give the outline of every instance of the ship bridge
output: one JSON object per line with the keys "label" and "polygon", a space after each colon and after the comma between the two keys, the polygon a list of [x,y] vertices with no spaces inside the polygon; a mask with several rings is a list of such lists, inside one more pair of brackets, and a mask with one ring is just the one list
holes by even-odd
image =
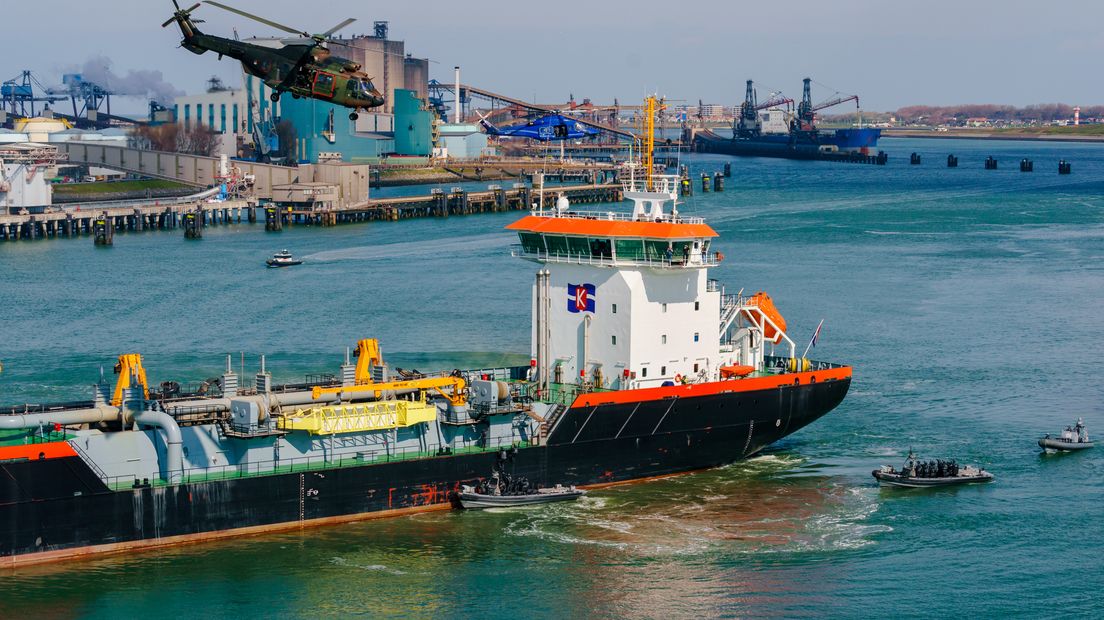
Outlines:
{"label": "ship bridge", "polygon": [[661,205],[673,199],[674,188],[668,189],[665,177],[648,187],[643,179],[626,181],[625,197],[633,200],[636,205],[632,213],[609,211],[573,211],[562,197],[554,210],[537,211],[506,227],[519,233],[520,244],[513,252],[514,256],[542,263],[570,263],[612,267],[641,266],[668,269],[698,268],[715,266],[722,258],[720,254],[709,250],[711,240],[719,236],[701,217],[681,217],[676,211],[665,213]]}

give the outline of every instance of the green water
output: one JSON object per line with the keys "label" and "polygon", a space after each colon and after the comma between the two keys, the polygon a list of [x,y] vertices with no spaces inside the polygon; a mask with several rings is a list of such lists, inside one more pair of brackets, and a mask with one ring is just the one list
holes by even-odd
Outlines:
{"label": "green water", "polygon": [[[1103,616],[1104,451],[1042,458],[1033,442],[1083,416],[1093,434],[1104,432],[1100,347],[1104,337],[1104,147],[1017,142],[884,140],[893,160],[885,167],[736,159],[725,194],[695,194],[682,212],[706,217],[722,236],[715,246],[728,258],[714,274],[734,290],[768,290],[802,344],[824,317],[822,340],[810,356],[855,365],[853,390],[838,410],[751,461],[693,475],[600,491],[573,505],[473,513],[443,512],[0,573],[0,617],[624,617],[662,618],[792,616],[867,618]],[[142,352],[152,380],[196,381],[219,373],[225,354],[245,352],[246,372],[254,373],[261,353],[278,379],[301,379],[306,372],[335,372],[345,349],[361,337],[378,336],[391,363],[424,369],[527,361],[532,266],[507,256],[512,237],[501,230],[517,213],[265,233],[256,225],[208,229],[203,240],[187,243],[179,232],[118,235],[113,249],[94,249],[90,239],[0,245],[0,403],[79,398],[119,352]],[[993,470],[994,484],[935,491],[880,491],[869,470],[900,462],[911,446],[926,457],[955,457]],[[262,259],[285,246],[308,260],[299,269],[263,270]],[[693,172],[721,170],[724,157],[694,157]],[[1022,156],[1034,159],[1036,172],[1022,175],[1015,165]],[[1059,158],[1073,161],[1073,175],[1056,175]],[[999,171],[981,169],[989,153],[1001,160]],[[950,151],[961,157],[958,170],[942,167]],[[908,166],[909,152],[922,152],[924,166]]]}

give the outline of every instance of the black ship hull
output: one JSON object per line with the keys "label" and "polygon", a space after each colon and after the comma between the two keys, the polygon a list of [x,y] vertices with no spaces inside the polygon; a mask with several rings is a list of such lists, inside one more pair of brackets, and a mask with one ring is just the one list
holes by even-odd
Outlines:
{"label": "black ship hull", "polygon": [[[489,474],[499,455],[493,451],[302,472],[113,491],[79,457],[69,457],[0,463],[0,566],[49,561],[96,553],[155,546],[353,520],[446,507],[462,484],[473,484]],[[511,462],[514,473],[546,487],[556,484],[584,486],[610,484],[714,467],[746,458],[831,411],[841,402],[850,385],[850,375],[842,379],[759,390],[568,408],[542,445],[520,449]]]}
{"label": "black ship hull", "polygon": [[885,165],[886,159],[885,153],[870,154],[871,146],[840,149],[833,144],[808,140],[786,139],[726,138],[709,131],[695,134],[694,147],[698,152],[753,157],[764,157],[806,160],[821,160]]}

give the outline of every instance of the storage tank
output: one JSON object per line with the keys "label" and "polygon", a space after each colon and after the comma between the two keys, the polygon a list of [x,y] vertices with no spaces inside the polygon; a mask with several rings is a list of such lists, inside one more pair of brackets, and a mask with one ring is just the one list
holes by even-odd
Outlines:
{"label": "storage tank", "polygon": [[30,142],[46,143],[50,141],[48,135],[68,129],[68,125],[59,119],[37,117],[35,118],[17,120],[14,124],[15,131],[28,134]]}

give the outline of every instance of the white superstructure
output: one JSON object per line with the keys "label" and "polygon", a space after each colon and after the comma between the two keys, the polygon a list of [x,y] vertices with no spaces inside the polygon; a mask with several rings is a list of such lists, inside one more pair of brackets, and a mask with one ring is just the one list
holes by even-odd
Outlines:
{"label": "white superstructure", "polygon": [[717,282],[709,279],[708,269],[724,258],[709,245],[719,235],[700,218],[681,217],[677,210],[679,176],[652,175],[638,179],[631,170],[623,195],[634,203],[632,212],[584,212],[571,209],[562,198],[554,211],[537,211],[508,227],[519,232],[521,243],[516,255],[542,264],[534,283],[533,362],[535,378],[544,386],[577,384],[589,389],[637,389],[675,383],[703,383],[762,371],[766,347],[784,340],[793,348],[784,335],[785,326],[764,295],[748,299],[726,295]]}

